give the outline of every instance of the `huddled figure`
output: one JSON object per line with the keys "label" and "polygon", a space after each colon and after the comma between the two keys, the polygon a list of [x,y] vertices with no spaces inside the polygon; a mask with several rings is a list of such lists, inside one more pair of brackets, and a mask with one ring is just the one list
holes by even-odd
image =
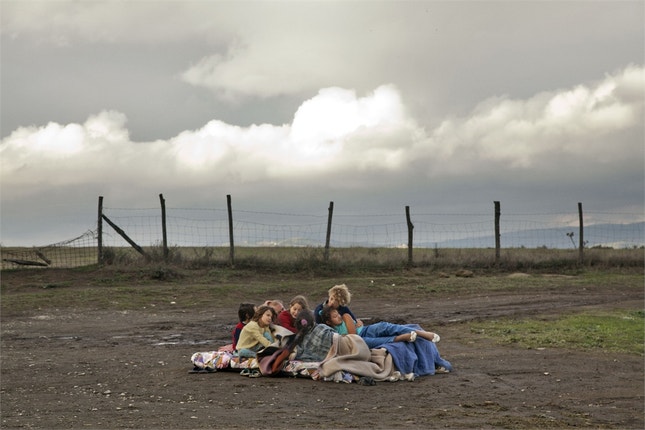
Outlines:
{"label": "huddled figure", "polygon": [[[258,352],[265,354],[269,346],[281,345],[283,336],[287,336],[292,360],[304,362],[321,362],[321,371],[325,366],[333,368],[333,359],[340,357],[343,366],[348,365],[344,356],[351,349],[350,360],[362,360],[368,374],[380,377],[375,363],[366,363],[374,359],[368,355],[378,351],[382,354],[389,354],[397,368],[407,375],[441,373],[449,373],[452,369],[451,364],[440,357],[436,344],[440,339],[438,334],[425,330],[417,324],[398,324],[382,321],[371,324],[365,324],[353,314],[350,308],[351,294],[347,286],[343,284],[334,286],[328,290],[328,297],[312,311],[304,295],[293,296],[286,308],[280,300],[268,300],[258,307],[251,303],[241,303],[238,310],[239,321],[233,331],[232,352],[242,358],[258,358]],[[259,377],[258,371],[245,369],[242,374]],[[409,359],[414,353],[419,359]],[[432,367],[418,368],[419,364]]]}
{"label": "huddled figure", "polygon": [[441,340],[437,334],[420,329],[418,325],[413,324],[407,325],[402,325],[385,322],[378,322],[373,324],[358,326],[348,313],[341,316],[337,309],[331,306],[324,306],[321,316],[324,323],[333,328],[340,334],[357,334],[361,336],[370,348],[377,348],[387,343],[407,341],[408,342],[415,342],[418,336],[435,343]]}

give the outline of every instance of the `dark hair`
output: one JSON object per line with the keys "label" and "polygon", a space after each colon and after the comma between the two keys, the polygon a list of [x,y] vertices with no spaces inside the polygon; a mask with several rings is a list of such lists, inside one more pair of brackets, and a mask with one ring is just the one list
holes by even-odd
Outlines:
{"label": "dark hair", "polygon": [[256,310],[254,315],[253,316],[253,321],[259,321],[262,316],[266,311],[270,310],[272,314],[272,318],[275,318],[277,314],[274,308],[270,306],[266,305],[262,305]]}
{"label": "dark hair", "polygon": [[302,309],[297,315],[295,319],[294,326],[298,333],[304,332],[304,333],[308,332],[312,329],[315,324],[314,316],[312,311],[308,309]]}
{"label": "dark hair", "polygon": [[337,309],[331,306],[325,305],[325,307],[324,305],[320,314],[322,322],[326,324],[331,321],[331,312],[334,311],[338,311]]}
{"label": "dark hair", "polygon": [[251,303],[241,303],[238,308],[238,312],[239,322],[243,322],[253,317],[255,313],[255,305]]}
{"label": "dark hair", "polygon": [[310,309],[302,309],[297,315],[295,319],[294,326],[296,329],[296,334],[291,345],[292,350],[301,343],[304,338],[308,333],[312,331],[315,325],[316,325],[313,313]]}

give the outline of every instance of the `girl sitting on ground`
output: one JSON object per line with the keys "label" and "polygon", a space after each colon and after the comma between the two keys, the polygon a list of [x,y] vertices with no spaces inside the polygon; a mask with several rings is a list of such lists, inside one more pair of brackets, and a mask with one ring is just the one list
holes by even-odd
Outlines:
{"label": "girl sitting on ground", "polygon": [[308,303],[305,297],[301,295],[296,295],[298,296],[293,297],[289,303],[289,308],[284,310],[278,314],[278,324],[296,334],[295,319],[299,312],[306,309],[310,309]]}
{"label": "girl sitting on ground", "polygon": [[271,328],[271,324],[276,316],[275,310],[270,306],[263,305],[258,308],[251,321],[246,324],[242,330],[237,345],[237,352],[239,357],[256,357],[259,350],[268,346],[275,341]]}
{"label": "girl sitting on ground", "polygon": [[417,325],[402,325],[385,322],[379,322],[365,326],[365,325],[358,326],[349,314],[341,315],[338,310],[330,306],[325,306],[322,311],[322,318],[324,323],[335,329],[340,335],[351,334],[358,334],[363,338],[370,349],[379,347],[387,343],[404,341],[411,342],[415,342],[418,336],[435,343],[440,340],[437,334],[423,330]]}

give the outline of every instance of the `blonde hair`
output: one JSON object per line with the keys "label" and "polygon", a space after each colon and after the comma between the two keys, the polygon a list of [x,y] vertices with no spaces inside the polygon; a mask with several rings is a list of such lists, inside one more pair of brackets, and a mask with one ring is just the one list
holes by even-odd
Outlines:
{"label": "blonde hair", "polygon": [[351,294],[348,288],[345,284],[339,284],[341,285],[336,285],[329,289],[328,292],[329,297],[333,297],[336,302],[342,306],[346,306],[350,304],[351,298]]}

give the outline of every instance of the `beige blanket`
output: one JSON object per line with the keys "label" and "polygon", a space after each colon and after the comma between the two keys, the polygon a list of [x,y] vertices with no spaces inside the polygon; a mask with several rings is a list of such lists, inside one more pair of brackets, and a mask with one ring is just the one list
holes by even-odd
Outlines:
{"label": "beige blanket", "polygon": [[376,381],[395,380],[398,373],[393,364],[392,359],[385,349],[376,349],[370,350],[364,340],[358,335],[334,335],[332,346],[328,355],[325,360],[321,363],[319,374],[325,378],[342,379],[342,371],[346,372],[359,376],[367,376],[371,377]]}

